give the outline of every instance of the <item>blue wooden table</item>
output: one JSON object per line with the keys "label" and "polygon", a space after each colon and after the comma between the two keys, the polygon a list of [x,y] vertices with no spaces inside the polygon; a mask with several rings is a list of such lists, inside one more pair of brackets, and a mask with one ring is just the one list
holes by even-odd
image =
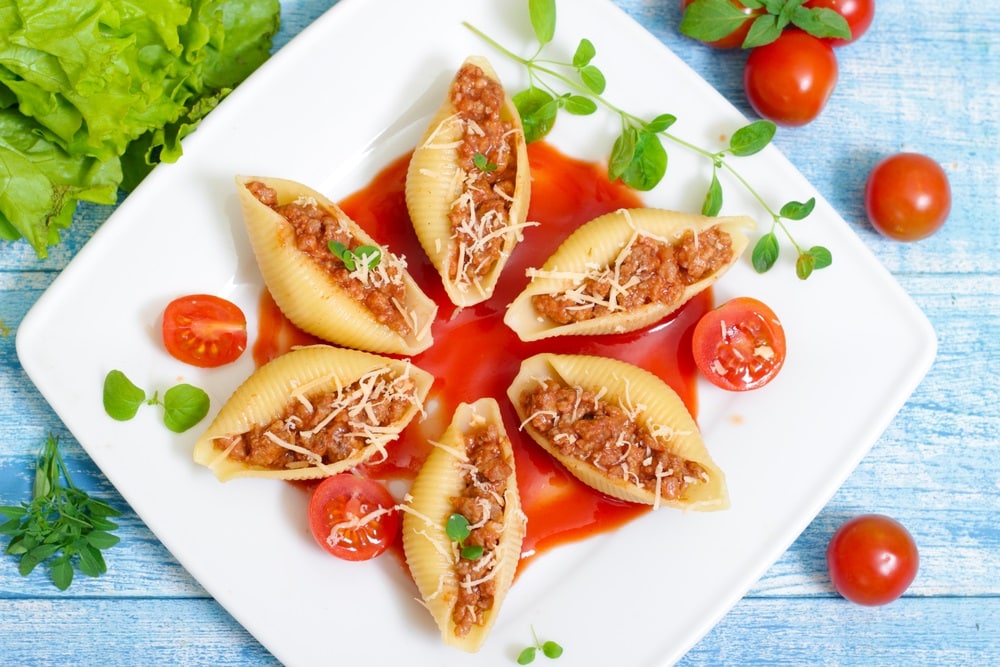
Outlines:
{"label": "blue wooden table", "polygon": [[[823,116],[806,127],[779,131],[776,144],[836,208],[927,314],[939,337],[939,354],[925,380],[849,479],[790,548],[731,611],[684,657],[682,664],[791,664],[938,665],[1000,664],[1000,372],[1000,245],[997,219],[1000,208],[1000,17],[994,2],[952,3],[931,0],[881,1],[871,30],[857,43],[839,50],[840,82]],[[120,529],[121,543],[108,552],[109,572],[99,579],[79,578],[67,592],[56,591],[42,571],[22,579],[12,558],[0,556],[0,663],[12,665],[269,665],[277,662],[199,586],[135,516],[56,417],[20,368],[14,349],[15,333],[25,313],[112,210],[91,205],[82,209],[64,243],[41,262],[25,243],[0,245],[0,504],[15,504],[29,496],[35,452],[50,432],[60,436],[73,478],[92,493],[125,510]],[[845,519],[865,511],[892,514],[912,531],[921,552],[919,576],[902,599],[882,608],[859,607],[835,595],[826,572],[824,550],[832,533]],[[902,150],[922,151],[940,161],[951,179],[954,201],[951,218],[941,232],[927,240],[907,245],[882,239],[865,223],[862,196],[866,174],[880,157]],[[741,85],[744,53],[713,51],[678,34],[679,0],[617,0],[619,4],[749,116]],[[283,23],[277,49],[334,3],[329,0],[282,1]],[[560,664],[587,664],[568,656]]]}

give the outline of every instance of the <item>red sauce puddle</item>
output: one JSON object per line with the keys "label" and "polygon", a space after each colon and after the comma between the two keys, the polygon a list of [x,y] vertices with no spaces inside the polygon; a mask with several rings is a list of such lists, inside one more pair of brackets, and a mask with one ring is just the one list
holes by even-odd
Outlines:
{"label": "red sauce puddle", "polygon": [[[548,549],[612,530],[651,509],[609,498],[580,483],[518,429],[519,421],[505,393],[524,358],[542,352],[595,354],[612,357],[641,366],[661,377],[677,391],[692,413],[696,415],[695,368],[690,349],[690,333],[698,318],[711,307],[711,292],[702,293],[666,320],[636,333],[591,337],[565,337],[524,344],[502,321],[506,306],[526,286],[525,268],[540,266],[572,230],[599,215],[621,208],[643,206],[634,191],[607,179],[606,171],[598,165],[569,158],[542,141],[529,145],[533,192],[527,220],[541,223],[524,231],[524,241],[516,248],[490,301],[457,312],[444,291],[437,273],[424,254],[409,221],[403,192],[409,154],[399,158],[378,174],[368,186],[339,203],[346,212],[375,238],[407,258],[409,271],[429,296],[439,304],[438,320],[433,326],[434,346],[413,358],[414,363],[437,378],[426,403],[429,418],[408,427],[390,449],[390,457],[380,464],[364,466],[363,474],[380,479],[412,479],[429,451],[427,441],[441,436],[458,404],[487,396],[498,400],[513,445],[521,501],[528,520],[521,565]],[[256,364],[262,364],[295,345],[322,342],[288,323],[265,290],[261,300],[260,328],[253,351]]]}

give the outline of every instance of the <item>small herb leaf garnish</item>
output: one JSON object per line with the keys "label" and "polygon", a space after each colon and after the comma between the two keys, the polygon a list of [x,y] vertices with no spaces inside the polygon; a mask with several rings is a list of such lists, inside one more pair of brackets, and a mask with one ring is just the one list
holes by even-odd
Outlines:
{"label": "small herb leaf garnish", "polygon": [[107,415],[119,421],[127,421],[133,419],[142,405],[162,405],[164,409],[163,420],[168,429],[177,433],[186,431],[202,420],[207,414],[210,408],[210,398],[204,390],[189,384],[178,384],[168,389],[161,400],[156,392],[149,398],[145,391],[137,386],[120,370],[112,370],[105,377],[103,389],[103,404]]}
{"label": "small herb leaf garnish", "polygon": [[533,662],[538,651],[541,651],[544,656],[551,659],[558,659],[563,653],[563,647],[557,643],[550,640],[540,643],[533,627],[531,627],[531,631],[534,643],[521,651],[518,656],[517,661],[518,665],[526,665]]}
{"label": "small herb leaf garnish", "polygon": [[146,393],[129,380],[121,370],[112,370],[107,375],[104,382],[103,395],[103,404],[107,414],[118,421],[129,421],[136,415],[139,408],[146,400]]}
{"label": "small herb leaf garnish", "polygon": [[[804,219],[813,210],[814,198],[803,204],[791,202],[777,212],[733,166],[728,159],[755,155],[771,143],[777,128],[772,121],[758,120],[736,129],[723,150],[702,148],[669,131],[677,118],[665,112],[647,120],[621,109],[603,96],[607,82],[602,71],[594,62],[598,50],[590,39],[581,39],[570,62],[542,58],[543,52],[553,39],[556,22],[555,0],[529,0],[529,11],[538,46],[534,54],[528,58],[517,55],[468,23],[463,25],[507,58],[525,67],[528,75],[528,87],[511,96],[521,118],[526,141],[530,143],[543,139],[553,128],[560,110],[577,115],[590,115],[602,106],[619,117],[622,128],[610,147],[607,176],[639,191],[649,191],[658,185],[666,175],[669,157],[663,139],[703,157],[711,162],[711,176],[702,208],[703,215],[720,215],[723,202],[723,181],[718,172],[725,172],[747,191],[771,218],[770,227],[754,246],[752,264],[758,272],[769,271],[775,264],[779,254],[777,230],[792,244],[797,254],[796,275],[803,279],[811,275],[813,271],[830,265],[829,251],[820,245],[806,251],[793,238],[784,221]],[[790,24],[824,25],[823,31],[840,34],[827,13],[802,7],[803,0],[741,0],[743,4],[765,12],[756,19],[751,32],[768,33]],[[711,41],[723,37],[736,29],[748,17],[728,0],[698,0],[687,7],[683,22],[696,38]],[[563,85],[565,93],[556,89]]]}
{"label": "small herb leaf garnish", "polygon": [[40,564],[49,562],[51,582],[60,590],[65,590],[72,584],[75,569],[87,576],[96,577],[108,571],[102,552],[118,544],[119,538],[111,533],[119,526],[109,519],[120,515],[119,511],[104,502],[94,499],[73,484],[58,447],[58,440],[50,435],[37,457],[32,499],[17,506],[0,506],[0,516],[7,518],[0,526],[0,534],[11,537],[4,553],[19,557],[19,573],[26,577]]}
{"label": "small herb leaf garnish", "polygon": [[453,513],[447,518],[445,529],[446,534],[451,541],[457,543],[459,547],[461,557],[468,560],[475,560],[482,556],[484,552],[483,546],[479,545],[465,545],[464,541],[470,536],[471,532],[470,524],[467,518],[463,515],[459,513]]}
{"label": "small herb leaf garnish", "polygon": [[473,162],[477,169],[484,172],[490,172],[494,171],[498,168],[496,164],[492,162],[482,153],[476,153],[473,157]]}
{"label": "small herb leaf garnish", "polygon": [[177,433],[184,432],[199,422],[206,416],[210,406],[210,399],[205,391],[189,384],[177,384],[166,391],[163,398],[164,416],[164,422],[168,429]]}
{"label": "small herb leaf garnish", "polygon": [[[741,46],[747,49],[770,43],[778,38],[786,27],[794,26],[818,38],[830,38],[851,39],[851,33],[849,25],[844,17],[834,10],[824,7],[803,7],[805,0],[742,0],[743,5],[758,11]],[[739,29],[748,18],[741,8],[728,0],[696,0],[685,9],[679,28],[681,33],[694,39],[708,43],[723,39]]]}
{"label": "small herb leaf garnish", "polygon": [[378,247],[370,245],[361,245],[353,250],[348,249],[345,245],[332,239],[328,244],[329,250],[344,263],[345,267],[350,271],[356,270],[358,266],[362,266],[369,270],[373,270],[378,265],[381,260],[381,251]]}

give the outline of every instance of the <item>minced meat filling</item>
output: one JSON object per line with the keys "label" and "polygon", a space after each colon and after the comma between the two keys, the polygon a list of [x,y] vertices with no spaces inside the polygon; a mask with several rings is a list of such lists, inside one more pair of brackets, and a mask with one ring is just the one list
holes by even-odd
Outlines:
{"label": "minced meat filling", "polygon": [[417,400],[414,381],[406,376],[392,377],[385,371],[377,375],[372,374],[338,391],[317,393],[290,399],[282,412],[267,424],[256,424],[249,431],[215,441],[216,448],[228,451],[229,457],[252,466],[277,470],[304,467],[318,463],[331,464],[346,459],[369,445],[386,442],[380,428],[398,423]]}
{"label": "minced meat filling", "polygon": [[468,464],[465,486],[461,495],[453,498],[454,511],[463,515],[469,522],[472,530],[464,542],[465,546],[483,546],[483,554],[475,559],[459,558],[455,568],[459,584],[457,597],[452,616],[457,636],[465,636],[473,626],[482,624],[485,613],[493,607],[496,590],[495,580],[490,574],[496,564],[496,549],[502,536],[507,482],[513,471],[512,463],[505,459],[501,445],[503,436],[495,425],[486,425],[466,437]]}
{"label": "minced meat filling", "polygon": [[525,414],[531,415],[527,421],[563,454],[587,462],[612,477],[622,478],[656,493],[658,477],[660,497],[670,500],[679,499],[689,484],[707,480],[707,473],[700,465],[667,451],[663,442],[652,435],[648,429],[640,424],[622,407],[602,400],[594,392],[546,381],[523,393],[520,399]]}
{"label": "minced meat filling", "polygon": [[[463,140],[458,149],[459,165],[465,175],[464,194],[451,206],[450,219],[457,250],[450,256],[449,277],[457,283],[473,283],[490,271],[502,254],[505,234],[501,233],[509,224],[508,213],[515,189],[516,155],[512,123],[500,117],[505,95],[502,85],[485,75],[482,69],[472,64],[466,64],[458,71],[450,91],[450,99],[465,129]],[[481,162],[482,166],[476,165],[477,155]]]}
{"label": "minced meat filling", "polygon": [[294,230],[297,248],[330,275],[331,279],[353,299],[367,307],[377,321],[389,327],[401,336],[410,335],[412,329],[402,311],[402,305],[405,301],[405,287],[402,280],[403,263],[397,258],[389,258],[385,252],[374,270],[358,272],[350,270],[329,248],[330,241],[337,241],[352,250],[362,245],[338,219],[312,201],[304,199],[279,205],[276,191],[261,182],[247,182],[247,189],[260,201],[286,219]]}
{"label": "minced meat filling", "polygon": [[559,324],[567,324],[596,318],[612,312],[627,311],[652,303],[673,304],[680,300],[686,287],[717,271],[732,259],[732,239],[728,233],[715,226],[696,234],[688,229],[674,245],[641,235],[632,243],[618,265],[606,269],[596,276],[585,278],[582,286],[567,293],[534,295],[532,302],[538,313]]}

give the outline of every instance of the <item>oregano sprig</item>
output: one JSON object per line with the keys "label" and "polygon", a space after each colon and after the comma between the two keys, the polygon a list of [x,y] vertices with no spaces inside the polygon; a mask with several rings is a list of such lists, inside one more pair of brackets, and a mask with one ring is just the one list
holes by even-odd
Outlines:
{"label": "oregano sprig", "polygon": [[558,659],[563,653],[563,647],[556,642],[551,640],[540,642],[533,627],[530,627],[533,640],[533,644],[523,649],[518,655],[517,662],[520,665],[526,665],[532,663],[539,651],[545,656],[551,659]]}
{"label": "oregano sprig", "polygon": [[7,518],[0,526],[0,533],[10,538],[4,553],[19,558],[19,574],[27,577],[39,564],[48,563],[52,582],[60,590],[66,590],[72,583],[75,571],[94,578],[105,573],[108,568],[101,552],[118,544],[119,538],[112,533],[119,526],[110,519],[120,515],[119,511],[102,501],[90,497],[88,493],[74,485],[59,450],[57,437],[50,435],[37,456],[31,501],[12,506],[0,506],[0,516]]}
{"label": "oregano sprig", "polygon": [[679,28],[681,34],[708,43],[725,38],[743,26],[746,21],[751,21],[749,30],[742,43],[742,48],[753,48],[775,41],[786,27],[794,26],[818,38],[835,38],[848,40],[852,37],[849,25],[842,15],[830,8],[803,6],[806,0],[736,0],[753,11],[750,17],[730,0],[696,0],[685,9]]}
{"label": "oregano sprig", "polygon": [[116,369],[111,371],[106,375],[103,387],[103,406],[108,415],[117,421],[127,421],[133,419],[142,405],[161,405],[164,409],[163,420],[168,429],[177,433],[184,432],[202,420],[207,414],[210,407],[210,399],[205,391],[192,385],[184,383],[170,387],[160,399],[158,391],[147,397],[146,391],[137,386],[121,371]]}
{"label": "oregano sprig", "polygon": [[758,272],[769,271],[779,257],[778,230],[788,239],[797,254],[796,273],[800,279],[807,279],[813,271],[831,265],[831,253],[824,246],[802,247],[793,238],[786,222],[803,220],[814,208],[815,198],[805,202],[789,201],[776,211],[731,164],[727,158],[751,156],[769,145],[776,131],[775,123],[764,120],[753,121],[733,133],[726,148],[714,151],[700,147],[669,131],[677,119],[673,114],[663,113],[647,120],[623,110],[604,97],[606,78],[594,61],[597,52],[593,41],[582,38],[569,62],[541,58],[545,48],[554,39],[556,20],[555,0],[528,0],[530,19],[538,46],[534,54],[526,58],[512,52],[472,25],[464,23],[466,27],[506,57],[526,68],[529,80],[527,88],[513,95],[512,99],[520,114],[528,143],[544,138],[552,129],[560,111],[581,116],[591,115],[602,107],[619,116],[621,129],[611,148],[608,163],[608,176],[640,191],[648,191],[660,183],[666,173],[669,158],[663,139],[711,160],[712,171],[702,208],[703,215],[718,215],[723,206],[723,190],[719,172],[726,171],[736,179],[771,217],[770,229],[756,242],[751,263]]}

